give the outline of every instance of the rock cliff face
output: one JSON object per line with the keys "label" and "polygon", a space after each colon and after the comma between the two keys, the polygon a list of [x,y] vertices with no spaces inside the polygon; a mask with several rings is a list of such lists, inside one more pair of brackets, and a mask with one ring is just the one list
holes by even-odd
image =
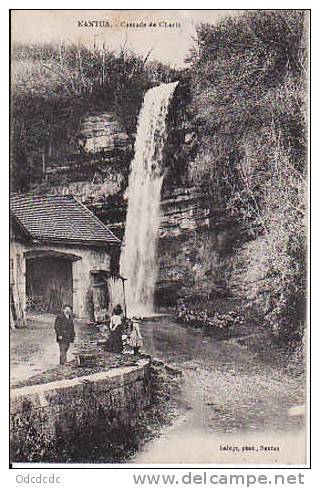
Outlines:
{"label": "rock cliff face", "polygon": [[50,156],[46,162],[46,185],[53,194],[65,194],[72,193],[86,203],[98,202],[120,191],[125,184],[125,179],[129,169],[129,165],[132,154],[132,138],[126,133],[121,124],[114,114],[105,112],[92,115],[84,115],[71,133],[60,137],[61,140],[53,140],[51,144],[56,148],[50,152]]}
{"label": "rock cliff face", "polygon": [[82,152],[94,154],[103,151],[109,153],[115,150],[125,150],[130,142],[129,137],[124,131],[120,124],[112,114],[106,112],[95,115],[90,115],[83,117],[80,125],[78,139],[79,149],[80,147]]}
{"label": "rock cliff face", "polygon": [[171,192],[169,199],[164,195],[162,205],[163,217],[161,222],[158,255],[159,268],[156,292],[156,305],[173,305],[180,296],[185,296],[191,293],[203,293],[202,284],[208,280],[208,275],[214,275],[218,264],[219,258],[214,248],[215,232],[211,227],[211,221],[204,197],[193,188],[178,188]]}
{"label": "rock cliff face", "polygon": [[[124,234],[127,204],[124,197],[131,160],[133,156],[133,135],[128,135],[120,122],[113,114],[106,112],[84,115],[68,137],[70,143],[52,151],[46,167],[46,183],[42,190],[61,195],[72,193],[84,203],[122,239]],[[156,305],[172,305],[179,296],[185,296],[189,293],[210,297],[210,293],[215,289],[221,261],[219,254],[219,246],[223,233],[216,225],[221,219],[218,211],[214,216],[210,215],[205,196],[193,187],[188,187],[173,181],[170,174],[165,181],[161,203],[162,217],[159,232],[158,258],[159,266],[158,280],[156,290]],[[174,138],[176,128],[169,135],[169,141]]]}
{"label": "rock cliff face", "polygon": [[163,215],[160,228],[160,237],[169,238],[178,237],[184,233],[192,231],[201,228],[209,226],[209,210],[205,207],[204,198],[202,195],[193,188],[184,188],[180,187],[173,190],[164,194],[162,202],[162,209]]}

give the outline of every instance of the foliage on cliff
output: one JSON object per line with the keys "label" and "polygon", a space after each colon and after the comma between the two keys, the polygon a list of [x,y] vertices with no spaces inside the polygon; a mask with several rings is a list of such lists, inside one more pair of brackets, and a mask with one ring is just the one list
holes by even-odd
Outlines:
{"label": "foliage on cliff", "polygon": [[307,25],[306,13],[301,11],[267,10],[248,12],[237,17],[227,18],[215,26],[203,24],[198,27],[194,47],[189,56],[191,90],[193,98],[191,107],[194,120],[194,143],[196,154],[189,166],[189,178],[207,194],[209,205],[224,208],[230,227],[230,218],[238,229],[238,238],[225,262],[225,278],[234,295],[251,301],[258,311],[258,320],[279,335],[290,340],[302,331],[305,313],[306,252],[307,123],[306,119]]}
{"label": "foliage on cliff", "polygon": [[[171,79],[175,71],[157,62],[148,62],[148,58],[131,52],[124,45],[118,53],[104,49],[90,49],[81,45],[14,45],[12,52],[12,150],[11,155],[13,188],[24,191],[30,189],[30,183],[41,181],[43,174],[43,160],[50,156],[52,140],[58,145],[74,147],[74,138],[77,133],[80,118],[86,114],[110,112],[120,123],[128,135],[135,134],[136,120],[145,91],[152,86]],[[130,156],[122,155],[121,159],[130,162]]]}

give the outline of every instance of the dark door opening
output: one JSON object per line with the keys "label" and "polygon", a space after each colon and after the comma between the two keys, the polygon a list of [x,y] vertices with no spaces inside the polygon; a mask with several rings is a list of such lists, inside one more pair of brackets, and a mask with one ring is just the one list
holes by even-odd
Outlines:
{"label": "dark door opening", "polygon": [[100,270],[91,271],[92,279],[93,283],[92,284],[93,311],[94,320],[97,322],[101,322],[105,321],[108,317],[108,310],[110,301],[108,287],[108,276],[106,271]]}
{"label": "dark door opening", "polygon": [[69,304],[72,308],[73,304],[72,262],[70,260],[59,257],[39,257],[26,260],[26,280],[27,308],[32,310],[46,312],[59,313],[64,305]]}

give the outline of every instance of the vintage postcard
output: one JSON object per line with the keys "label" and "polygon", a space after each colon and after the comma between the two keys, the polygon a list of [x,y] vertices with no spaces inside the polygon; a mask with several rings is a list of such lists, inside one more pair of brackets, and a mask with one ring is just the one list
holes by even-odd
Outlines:
{"label": "vintage postcard", "polygon": [[10,244],[10,460],[14,468],[23,465],[130,465],[307,466],[309,437],[308,363],[309,331],[307,314],[308,196],[309,10],[11,10]]}

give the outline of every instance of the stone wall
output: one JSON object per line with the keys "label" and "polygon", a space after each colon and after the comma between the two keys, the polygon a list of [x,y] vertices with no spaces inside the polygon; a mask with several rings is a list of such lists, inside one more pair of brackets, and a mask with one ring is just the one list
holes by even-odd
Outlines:
{"label": "stone wall", "polygon": [[97,437],[102,430],[107,436],[121,435],[121,430],[125,429],[134,425],[138,416],[151,402],[150,380],[150,362],[146,359],[139,359],[135,365],[100,372],[87,376],[44,384],[16,388],[11,391],[11,405],[10,412],[11,462],[63,459],[63,448],[71,443],[76,443],[80,436],[84,438],[96,432]]}

